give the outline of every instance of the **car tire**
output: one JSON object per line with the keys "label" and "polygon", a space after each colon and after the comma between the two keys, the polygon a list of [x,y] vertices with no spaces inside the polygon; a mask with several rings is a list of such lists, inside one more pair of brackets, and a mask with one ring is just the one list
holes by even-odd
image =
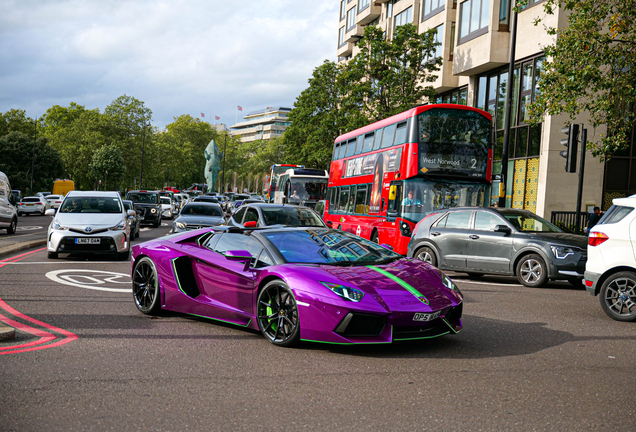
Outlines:
{"label": "car tire", "polygon": [[16,231],[17,223],[17,219],[12,219],[12,220],[8,228],[7,229],[7,234],[9,234],[10,235],[15,233]]}
{"label": "car tire", "polygon": [[467,274],[469,279],[478,279],[484,276],[484,273],[480,273],[470,272],[468,273]]}
{"label": "car tire", "polygon": [[617,321],[628,322],[632,322],[636,321],[636,273],[628,271],[624,271],[613,274],[605,280],[601,288],[599,298],[602,309],[609,317]]}
{"label": "car tire", "polygon": [[433,250],[429,247],[425,246],[425,247],[418,248],[414,254],[414,258],[428,263],[433,266],[437,266],[437,261],[436,256]]}
{"label": "car tire", "polygon": [[158,228],[161,224],[161,220],[159,219],[157,219],[157,221],[153,223],[153,227]]}
{"label": "car tire", "polygon": [[371,237],[371,241],[377,244],[379,244],[379,237],[377,231],[374,231]]}
{"label": "car tire", "polygon": [[259,328],[264,337],[271,343],[278,346],[287,347],[292,346],[298,343],[300,339],[300,322],[298,312],[298,306],[291,290],[288,285],[278,278],[265,285],[258,295],[257,308],[257,319]]}
{"label": "car tire", "polygon": [[547,268],[543,259],[538,254],[529,254],[521,258],[521,259],[517,264],[516,271],[516,275],[519,282],[523,285],[529,287],[541,287],[547,282]]}
{"label": "car tire", "polygon": [[160,292],[158,275],[154,262],[148,257],[142,257],[135,265],[132,272],[133,278],[132,283],[133,297],[137,308],[143,313],[149,315],[157,315],[160,311]]}
{"label": "car tire", "polygon": [[58,253],[56,252],[48,252],[47,255],[49,259],[57,259],[58,257]]}

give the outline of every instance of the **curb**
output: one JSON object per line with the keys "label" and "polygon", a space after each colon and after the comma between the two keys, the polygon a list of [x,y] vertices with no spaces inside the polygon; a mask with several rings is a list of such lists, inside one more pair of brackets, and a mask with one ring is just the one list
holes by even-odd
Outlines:
{"label": "curb", "polygon": [[14,254],[14,253],[33,248],[40,246],[46,245],[48,239],[44,238],[44,239],[33,240],[24,242],[17,243],[6,247],[0,248],[0,258],[5,256]]}
{"label": "curb", "polygon": [[[41,239],[17,243],[6,247],[0,248],[0,258],[8,255],[12,255],[18,252],[25,250],[31,249],[39,246],[46,245],[47,239]],[[0,321],[0,341],[14,340],[15,336],[15,329],[11,327]]]}

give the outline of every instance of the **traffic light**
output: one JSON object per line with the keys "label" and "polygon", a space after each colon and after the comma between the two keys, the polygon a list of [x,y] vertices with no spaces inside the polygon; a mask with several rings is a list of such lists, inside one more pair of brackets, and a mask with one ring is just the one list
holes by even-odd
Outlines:
{"label": "traffic light", "polygon": [[561,132],[566,134],[566,138],[559,141],[562,145],[566,146],[566,150],[560,152],[559,154],[566,159],[565,171],[571,173],[576,173],[576,166],[579,137],[579,124],[570,124],[569,126],[561,129]]}

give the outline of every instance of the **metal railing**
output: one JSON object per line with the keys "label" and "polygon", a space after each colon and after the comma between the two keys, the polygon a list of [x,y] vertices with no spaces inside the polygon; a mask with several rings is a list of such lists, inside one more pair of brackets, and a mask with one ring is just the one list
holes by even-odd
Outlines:
{"label": "metal railing", "polygon": [[586,212],[580,212],[580,225],[577,233],[576,226],[576,212],[572,211],[553,211],[551,214],[551,223],[552,223],[566,232],[578,234],[585,235],[584,227],[586,227],[589,219],[590,214]]}

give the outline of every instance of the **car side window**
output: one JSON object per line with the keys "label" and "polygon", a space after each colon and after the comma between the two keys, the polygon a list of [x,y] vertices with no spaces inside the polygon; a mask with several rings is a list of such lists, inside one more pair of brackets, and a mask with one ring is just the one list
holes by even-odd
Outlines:
{"label": "car side window", "polygon": [[223,254],[230,250],[245,250],[249,252],[252,257],[250,264],[251,267],[257,268],[273,264],[273,260],[269,256],[260,242],[250,237],[243,234],[233,233],[224,233],[214,247],[214,251]]}
{"label": "car side window", "polygon": [[243,224],[247,222],[253,221],[258,222],[258,215],[257,211],[253,208],[247,208],[243,222]]}
{"label": "car side window", "polygon": [[477,230],[481,230],[494,231],[497,225],[507,225],[504,221],[496,215],[488,212],[482,211],[478,211],[475,216],[474,229]]}
{"label": "car side window", "polygon": [[470,219],[473,211],[458,211],[456,212],[449,212],[447,216],[437,222],[436,227],[441,228],[468,229],[470,225]]}
{"label": "car side window", "polygon": [[242,220],[246,210],[246,208],[242,208],[238,210],[232,217],[236,223],[241,224],[242,222]]}

